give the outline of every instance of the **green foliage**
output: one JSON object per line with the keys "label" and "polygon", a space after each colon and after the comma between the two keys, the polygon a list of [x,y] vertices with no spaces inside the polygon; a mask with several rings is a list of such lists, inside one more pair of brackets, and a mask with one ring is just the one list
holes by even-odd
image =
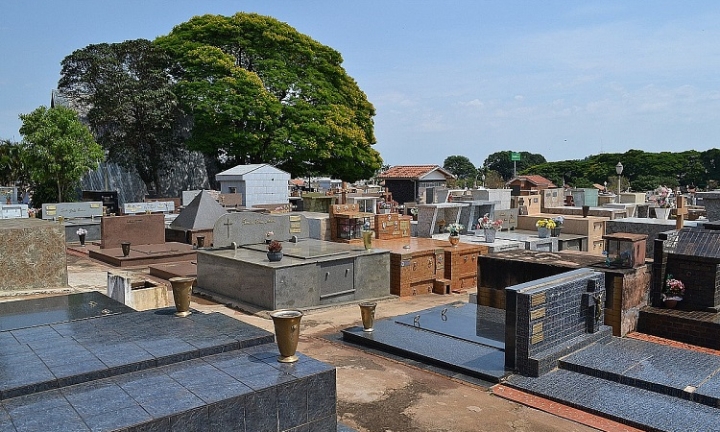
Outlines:
{"label": "green foliage", "polygon": [[184,146],[182,134],[184,116],[174,91],[168,70],[169,59],[165,53],[147,40],[140,39],[113,44],[90,45],[74,52],[62,61],[61,78],[58,87],[64,96],[87,112],[87,119],[98,141],[107,152],[107,159],[137,173],[149,189],[158,189],[160,176],[170,168],[170,163]]}
{"label": "green foliage", "polygon": [[17,143],[14,143],[8,140],[0,140],[0,185],[12,185],[17,183],[26,184],[28,179],[26,171],[24,167],[22,153],[24,148]]}
{"label": "green foliage", "polygon": [[637,192],[654,189],[661,185],[674,188],[694,185],[704,189],[720,179],[720,150],[711,149],[703,152],[698,152],[693,150],[675,153],[668,152],[650,153],[637,150],[630,150],[622,154],[606,154],[594,155],[582,160],[570,160],[543,164],[524,170],[522,174],[536,174],[541,175],[555,182],[562,180],[573,186],[586,187],[594,183],[601,184],[607,182],[609,190],[616,191],[618,178],[615,167],[619,160],[623,165],[621,190],[626,190],[630,187]]}
{"label": "green foliage", "polygon": [[19,115],[22,122],[20,132],[23,136],[23,161],[33,181],[37,183],[53,182],[57,189],[57,202],[62,201],[64,193],[71,189],[87,171],[97,168],[98,162],[103,156],[102,148],[96,143],[87,127],[80,122],[77,115],[73,110],[64,107],[48,108],[41,106],[29,114]]}
{"label": "green foliage", "polygon": [[338,52],[315,41],[286,24],[269,17],[253,14],[239,13],[229,17],[210,15],[199,16],[175,27],[169,35],[157,39],[156,43],[170,54],[174,61],[173,72],[178,83],[178,92],[188,113],[192,115],[193,125],[189,146],[220,159],[227,166],[250,163],[270,163],[297,176],[324,174],[350,181],[369,178],[381,167],[382,161],[378,152],[371,147],[375,142],[373,123],[374,109],[356,83],[341,66],[342,58]]}
{"label": "green foliage", "polygon": [[467,157],[458,155],[450,156],[445,159],[443,164],[443,168],[450,172],[461,180],[474,180],[478,172],[473,164]]}
{"label": "green foliage", "polygon": [[485,169],[492,170],[498,173],[506,182],[513,178],[514,168],[516,165],[518,174],[534,166],[546,163],[546,159],[542,155],[525,152],[520,152],[521,161],[512,161],[511,158],[512,151],[502,151],[491,154],[487,157],[483,165]]}

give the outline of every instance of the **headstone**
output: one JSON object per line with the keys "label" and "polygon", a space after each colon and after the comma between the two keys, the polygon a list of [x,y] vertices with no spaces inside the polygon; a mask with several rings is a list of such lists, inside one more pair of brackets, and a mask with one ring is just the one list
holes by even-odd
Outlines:
{"label": "headstone", "polygon": [[62,217],[66,219],[77,218],[90,218],[104,215],[103,214],[103,203],[99,201],[83,201],[85,202],[62,203],[44,203],[42,206],[42,218],[48,220],[54,220]]}
{"label": "headstone", "polygon": [[[418,214],[417,237],[431,237],[435,234],[441,234],[446,231],[441,227],[446,227],[452,223],[459,223],[461,209],[470,205],[466,203],[442,203],[438,204],[423,204],[418,206]],[[465,233],[468,227],[464,228],[461,233]]]}
{"label": "headstone", "polygon": [[511,209],[511,189],[473,189],[471,192],[473,201],[489,201],[496,202],[495,208],[499,210],[507,209]]}
{"label": "headstone", "polygon": [[201,191],[192,201],[191,203],[184,208],[170,225],[169,229],[201,230],[212,229],[219,218],[227,213],[223,206],[214,199],[210,194],[205,191]]}
{"label": "headstone", "polygon": [[163,214],[143,214],[141,215],[117,216],[106,216],[101,219],[101,236],[102,238],[101,249],[120,248],[122,242],[129,242],[133,245],[165,244],[165,226]]}
{"label": "headstone", "polygon": [[489,214],[493,219],[497,202],[482,201],[462,201],[470,205],[461,209],[459,222],[466,227],[468,231],[474,231],[478,223],[478,219],[482,218],[485,214]]}
{"label": "headstone", "polygon": [[123,214],[137,214],[149,212],[154,213],[175,213],[175,205],[173,201],[153,201],[151,202],[145,202],[125,203],[123,206]]}
{"label": "headstone", "polygon": [[220,217],[215,224],[213,231],[214,246],[221,248],[231,246],[234,241],[238,246],[263,243],[271,232],[270,238],[281,241],[286,241],[295,235],[298,239],[309,238],[309,227],[307,219],[303,215],[295,214],[286,214],[272,215],[249,212],[227,213]]}
{"label": "headstone", "polygon": [[565,196],[563,188],[553,188],[549,189],[542,190],[542,200],[541,207],[543,212],[548,208],[552,208],[561,207],[565,206]]}
{"label": "headstone", "polygon": [[13,186],[0,186],[0,204],[5,204],[9,205],[18,203],[17,198],[17,187]]}
{"label": "headstone", "polygon": [[6,219],[27,218],[29,217],[28,212],[28,204],[0,204],[0,219]]}

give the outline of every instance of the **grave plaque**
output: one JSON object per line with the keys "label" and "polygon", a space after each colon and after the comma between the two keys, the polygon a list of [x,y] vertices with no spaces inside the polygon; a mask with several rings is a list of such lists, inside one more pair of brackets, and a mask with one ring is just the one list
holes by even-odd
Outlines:
{"label": "grave plaque", "polygon": [[106,216],[101,219],[101,239],[102,237],[101,249],[120,248],[122,242],[129,242],[133,245],[165,244],[165,227],[163,214],[144,214],[140,215],[118,216]]}
{"label": "grave plaque", "polygon": [[151,202],[147,202],[125,203],[123,206],[123,214],[136,214],[149,212],[154,213],[174,213],[175,209],[174,201],[153,201]]}
{"label": "grave plaque", "polygon": [[28,218],[28,204],[11,204],[13,205],[0,204],[0,219],[9,219],[24,218]]}
{"label": "grave plaque", "polygon": [[216,222],[213,231],[214,247],[230,247],[234,241],[238,246],[263,243],[268,238],[267,233],[272,232],[270,238],[280,241],[288,241],[293,235],[300,239],[309,238],[309,229],[307,220],[303,215],[271,214],[261,214],[250,212],[239,212],[222,215]]}
{"label": "grave plaque", "polygon": [[77,218],[89,218],[97,216],[102,216],[103,212],[103,207],[102,202],[96,201],[85,201],[87,202],[63,203],[45,203],[42,207],[42,218],[48,220],[53,220],[62,217],[66,219]]}

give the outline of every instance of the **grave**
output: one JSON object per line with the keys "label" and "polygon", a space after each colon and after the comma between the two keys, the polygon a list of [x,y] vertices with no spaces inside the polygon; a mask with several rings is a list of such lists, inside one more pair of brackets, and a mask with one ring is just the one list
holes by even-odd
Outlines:
{"label": "grave", "polygon": [[[390,295],[389,284],[389,251],[376,249],[366,250],[361,246],[329,242],[309,238],[309,225],[304,216],[298,214],[286,215],[269,215],[242,212],[223,215],[217,222],[213,232],[215,248],[198,250],[197,261],[197,287],[203,293],[237,302],[246,303],[269,310],[289,307],[304,308],[344,302],[386,297]],[[266,238],[281,241],[284,258],[277,262],[270,262],[267,256]]]}
{"label": "grave", "polygon": [[166,201],[152,200],[154,201],[142,202],[124,203],[122,207],[122,213],[125,215],[135,214],[156,213],[171,214],[175,213],[175,202],[171,200]]}
{"label": "grave", "polygon": [[27,204],[0,204],[0,219],[6,219],[27,218],[29,217]]}
{"label": "grave", "polygon": [[[658,239],[662,233],[673,231],[676,227],[676,221],[672,220],[664,220],[653,218],[647,218],[640,217],[636,218],[628,218],[606,221],[606,234],[612,234],[620,232],[647,235],[646,250],[646,256],[650,257],[654,256],[655,243],[654,240]],[[685,220],[682,226],[689,227],[697,227],[702,225],[702,221],[689,221]]]}
{"label": "grave", "polygon": [[86,231],[86,241],[96,241],[101,239],[100,219],[104,210],[102,201],[82,201],[84,202],[64,203],[44,203],[42,207],[42,218],[46,220],[61,220],[65,233],[66,241],[73,243],[79,242],[77,231],[81,228]]}
{"label": "grave", "polygon": [[193,245],[197,245],[198,236],[202,236],[205,247],[213,245],[213,237],[212,232],[216,221],[227,212],[211,195],[202,190],[177,216],[165,231],[165,241],[187,243]]}
{"label": "grave", "polygon": [[0,429],[7,431],[42,430],[73,431],[109,430],[126,431],[152,430],[225,431],[293,431],[304,430],[337,431],[335,370],[331,366],[301,354],[298,363],[280,364],[273,334],[219,313],[195,313],[185,318],[174,317],[174,308],[137,312],[96,292],[28,301],[0,303],[0,338],[3,348],[0,352],[3,371],[0,389]]}
{"label": "grave", "polygon": [[137,273],[121,272],[108,272],[107,277],[107,296],[137,311],[164,308],[169,305],[167,293],[168,287],[163,284],[159,284],[146,279],[138,278]]}
{"label": "grave", "polygon": [[[432,235],[445,232],[445,227],[452,223],[459,223],[462,208],[470,205],[466,203],[441,203],[437,204],[422,204],[418,205],[418,214],[417,237],[432,237]],[[467,226],[460,233],[465,233],[468,228]]]}
{"label": "grave", "polygon": [[489,214],[494,220],[495,206],[500,203],[494,202],[473,200],[471,201],[461,201],[469,204],[468,206],[461,209],[459,223],[466,227],[468,232],[474,232],[478,223],[478,219],[482,218],[485,214]]}
{"label": "grave", "polygon": [[64,229],[60,224],[35,218],[23,218],[19,219],[0,219],[0,228],[0,257],[0,295],[15,291],[67,287],[68,279],[66,261],[65,236]]}

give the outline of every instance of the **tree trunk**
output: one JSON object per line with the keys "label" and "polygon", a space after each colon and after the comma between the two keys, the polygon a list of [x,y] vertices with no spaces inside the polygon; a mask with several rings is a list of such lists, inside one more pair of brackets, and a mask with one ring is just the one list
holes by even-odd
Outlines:
{"label": "tree trunk", "polygon": [[58,179],[56,182],[57,183],[58,193],[58,203],[61,203],[62,201],[62,192],[61,183]]}

